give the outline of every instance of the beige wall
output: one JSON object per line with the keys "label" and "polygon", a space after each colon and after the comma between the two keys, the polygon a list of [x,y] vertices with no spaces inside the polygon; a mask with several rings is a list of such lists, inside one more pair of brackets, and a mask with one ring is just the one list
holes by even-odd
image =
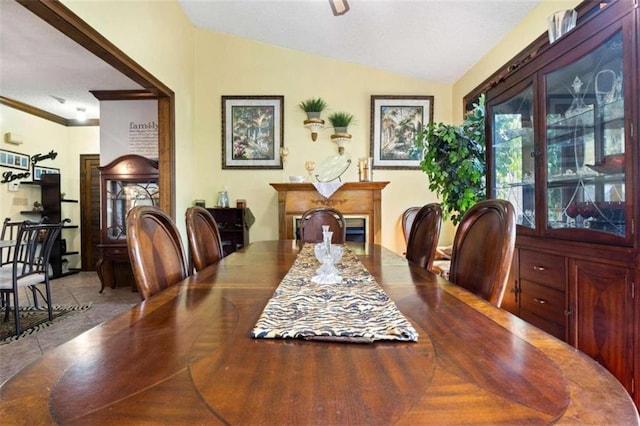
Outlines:
{"label": "beige wall", "polygon": [[194,158],[194,141],[192,136],[194,95],[194,34],[192,25],[176,1],[84,1],[62,0],[65,5],[140,65],[175,92],[176,159],[176,209],[177,223],[184,235],[184,212],[193,201],[193,182],[199,178],[197,171],[193,166]]}
{"label": "beige wall", "polygon": [[479,61],[460,79],[456,82],[453,88],[453,119],[455,123],[461,122],[463,117],[463,97],[473,90],[491,75],[499,68],[510,60],[547,30],[547,17],[557,11],[576,7],[582,0],[543,0],[510,32],[486,55]]}
{"label": "beige wall", "polygon": [[[196,30],[196,86],[194,134],[198,183],[193,197],[206,200],[208,206],[214,206],[217,192],[227,186],[232,203],[238,198],[245,198],[256,218],[250,234],[252,240],[277,239],[277,193],[268,183],[288,180],[288,175],[305,175],[304,162],[310,160],[320,163],[326,158],[337,154],[337,147],[330,141],[331,129],[320,131],[317,141],[312,142],[309,130],[302,125],[306,115],[297,106],[304,99],[319,96],[326,100],[331,111],[346,111],[353,114],[358,121],[348,129],[353,137],[346,150],[353,160],[369,155],[370,136],[370,95],[434,95],[434,120],[451,121],[451,87],[383,72],[359,66],[205,30]],[[221,99],[222,95],[284,95],[284,143],[290,150],[285,170],[221,170]],[[388,170],[373,170],[373,180],[391,182],[383,192],[383,245],[400,252],[405,250],[399,220],[404,208],[437,200],[428,189],[426,175],[419,170],[392,171]],[[357,165],[352,163],[342,180],[357,181]],[[443,241],[451,240],[452,234],[445,231]]]}
{"label": "beige wall", "polygon": [[[546,29],[545,17],[555,10],[575,5],[577,1],[544,1],[505,39],[453,86],[414,79],[204,30],[195,29],[175,1],[150,2],[130,1],[83,2],[63,0],[64,4],[176,93],[176,130],[177,222],[183,231],[183,212],[197,198],[205,199],[208,205],[213,205],[217,191],[227,186],[232,202],[237,198],[246,198],[257,219],[251,231],[252,240],[277,238],[276,193],[268,184],[286,179],[288,175],[305,174],[303,166],[305,160],[321,161],[337,151],[330,141],[328,130],[321,132],[317,142],[311,142],[309,131],[301,125],[305,115],[296,107],[299,102],[310,97],[322,96],[334,111],[343,110],[355,115],[358,121],[350,130],[354,137],[347,149],[354,159],[368,155],[370,123],[370,95],[434,95],[435,121],[460,122],[462,97]],[[221,95],[285,95],[285,144],[291,149],[285,171],[230,171],[221,169]],[[383,244],[397,252],[404,249],[399,223],[400,215],[406,207],[436,201],[437,197],[428,190],[426,176],[420,171],[396,171],[374,170],[374,179],[392,181],[383,193]],[[451,226],[446,226],[440,243],[450,243],[454,232]],[[357,180],[355,164],[346,173],[345,180]]]}
{"label": "beige wall", "polygon": [[[79,200],[79,154],[99,153],[99,127],[66,127],[0,104],[0,135],[9,132],[21,134],[24,143],[18,146],[1,143],[3,149],[30,155],[48,153],[53,150],[59,155],[53,160],[49,159],[41,161],[38,165],[61,169],[61,192],[65,192],[65,198]],[[41,200],[40,187],[31,185],[20,185],[19,191],[9,193],[7,184],[0,184],[0,220],[8,217],[14,220],[39,220],[39,215],[26,215],[19,212],[33,209],[33,202]],[[73,224],[80,225],[80,213],[79,204],[65,203],[62,206],[62,217],[71,219]],[[67,241],[69,251],[80,251],[81,240],[79,230],[63,230],[63,236]],[[80,267],[79,256],[69,256],[70,267]],[[0,168],[0,173],[9,170],[20,172],[19,170]]]}

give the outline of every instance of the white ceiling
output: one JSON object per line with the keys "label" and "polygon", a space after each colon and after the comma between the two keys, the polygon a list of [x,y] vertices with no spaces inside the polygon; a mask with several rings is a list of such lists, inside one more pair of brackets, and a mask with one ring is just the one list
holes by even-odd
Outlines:
{"label": "white ceiling", "polygon": [[[350,10],[343,16],[333,16],[328,0],[178,0],[195,26],[378,69],[441,83],[453,83],[484,55],[542,0],[349,0]],[[88,90],[115,90],[142,89],[138,85],[48,25],[13,0],[0,0],[0,95],[28,104],[68,119],[75,118],[76,108],[85,108],[89,118],[99,118],[99,103]],[[66,100],[62,104],[55,97]]]}
{"label": "white ceiling", "polygon": [[[67,119],[74,119],[76,115],[76,108],[85,108],[88,118],[99,118],[99,101],[88,91],[93,90],[115,90],[142,89],[142,87],[111,67],[105,62],[92,54],[13,0],[0,0],[0,95],[38,108]],[[53,98],[65,99],[64,104]]]}
{"label": "white ceiling", "polygon": [[288,48],[440,83],[454,83],[465,73],[537,5],[542,0],[348,0],[350,10],[343,16],[333,16],[328,0],[178,0],[191,20],[196,26]]}

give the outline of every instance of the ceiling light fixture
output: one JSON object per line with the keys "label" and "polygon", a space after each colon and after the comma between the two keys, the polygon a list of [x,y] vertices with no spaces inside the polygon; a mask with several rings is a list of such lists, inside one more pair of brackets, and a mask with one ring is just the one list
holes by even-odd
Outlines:
{"label": "ceiling light fixture", "polygon": [[76,120],[81,121],[85,121],[87,117],[86,114],[86,109],[84,108],[77,107],[76,110]]}
{"label": "ceiling light fixture", "polygon": [[350,9],[349,5],[347,1],[348,0],[329,0],[331,7],[334,16],[339,16],[343,15],[349,11]]}

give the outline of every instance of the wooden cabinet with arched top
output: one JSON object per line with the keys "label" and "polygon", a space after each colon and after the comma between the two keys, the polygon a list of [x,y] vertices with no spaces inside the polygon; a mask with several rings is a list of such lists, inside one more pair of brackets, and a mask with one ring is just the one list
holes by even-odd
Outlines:
{"label": "wooden cabinet with arched top", "polygon": [[119,277],[125,276],[127,281],[131,281],[132,289],[135,284],[131,275],[126,237],[126,215],[131,208],[137,205],[159,206],[158,162],[138,155],[128,154],[117,158],[108,164],[100,167],[101,216],[100,235],[101,241],[99,245],[101,255],[96,267],[101,281],[101,293],[106,285],[115,289]]}

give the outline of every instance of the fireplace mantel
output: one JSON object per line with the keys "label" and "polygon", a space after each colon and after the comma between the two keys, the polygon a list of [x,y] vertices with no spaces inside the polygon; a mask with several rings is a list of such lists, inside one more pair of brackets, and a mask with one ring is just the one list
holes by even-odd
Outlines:
{"label": "fireplace mantel", "polygon": [[346,216],[366,217],[368,225],[367,241],[381,244],[381,192],[389,182],[345,182],[334,194],[327,198],[321,195],[311,183],[273,183],[269,184],[278,192],[278,215],[279,239],[294,239],[295,230],[294,228],[295,218],[299,218],[303,212],[311,208],[320,207],[331,207],[340,211]]}

